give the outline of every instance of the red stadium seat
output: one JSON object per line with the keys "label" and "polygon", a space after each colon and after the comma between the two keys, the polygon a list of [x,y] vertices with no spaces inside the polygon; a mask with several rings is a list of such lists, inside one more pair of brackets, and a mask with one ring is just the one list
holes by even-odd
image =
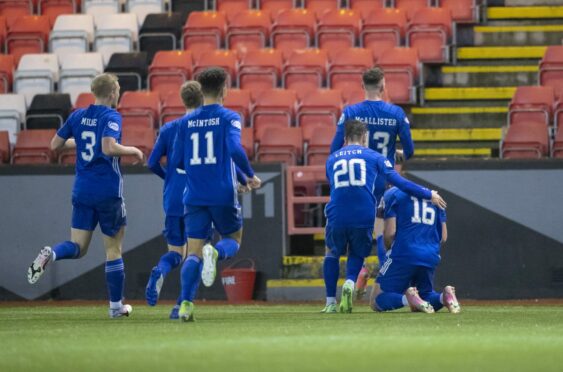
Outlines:
{"label": "red stadium seat", "polygon": [[323,90],[325,89],[311,92],[303,97],[298,108],[296,121],[298,126],[304,128],[315,126],[334,127],[338,120],[343,105],[341,92],[338,90]]}
{"label": "red stadium seat", "polygon": [[552,110],[554,102],[554,91],[552,87],[532,86],[521,86],[518,87],[510,104],[508,117],[509,125],[531,124],[530,123],[542,124],[547,127],[550,123],[552,114]]}
{"label": "red stadium seat", "polygon": [[239,12],[233,16],[232,20],[229,25],[226,40],[226,44],[229,49],[239,50],[243,52],[256,49],[265,48],[268,42],[270,35],[271,21],[269,12],[257,10],[249,10]]}
{"label": "red stadium seat", "polygon": [[282,51],[285,58],[288,58],[294,50],[308,48],[314,44],[314,36],[316,28],[316,20],[314,12],[310,12],[304,9],[288,9],[280,12],[275,18],[271,34],[271,45],[277,49]]}
{"label": "red stadium seat", "polygon": [[254,105],[251,116],[251,125],[254,129],[257,136],[267,127],[287,127],[291,126],[295,112],[295,107],[297,100],[297,95],[293,90],[275,89],[259,92],[254,98]]}
{"label": "red stadium seat", "polygon": [[4,17],[8,27],[11,27],[16,21],[19,17],[33,15],[33,5],[32,1],[28,0],[6,0],[4,1],[0,1],[0,15]]}
{"label": "red stadium seat", "polygon": [[378,60],[378,65],[384,70],[385,74],[386,87],[389,100],[394,103],[416,103],[416,83],[418,79],[420,66],[417,49],[411,48],[393,48],[385,51]]}
{"label": "red stadium seat", "polygon": [[563,98],[560,98],[558,102],[554,105],[554,115],[553,113],[554,119],[554,123],[555,127],[559,127],[563,125]]}
{"label": "red stadium seat", "polygon": [[549,142],[547,126],[541,123],[535,123],[524,123],[516,125],[511,125],[508,129],[507,133],[503,141],[501,150],[503,158],[540,158],[548,155]]}
{"label": "red stadium seat", "polygon": [[260,10],[265,10],[271,12],[272,15],[275,15],[284,10],[288,9],[292,9],[294,1],[292,0],[258,0]]}
{"label": "red stadium seat", "polygon": [[72,14],[76,13],[76,10],[72,0],[38,0],[38,13],[48,17],[50,21],[51,25],[54,25],[56,19],[59,15],[66,14]]}
{"label": "red stadium seat", "polygon": [[418,49],[420,61],[424,63],[444,63],[448,62],[450,57],[449,48],[452,32],[452,20],[450,11],[448,9],[434,8],[422,8],[413,16],[407,30],[406,38],[408,46]]}
{"label": "red stadium seat", "polygon": [[250,50],[243,58],[239,70],[237,78],[239,88],[254,91],[252,92],[271,89],[277,87],[281,74],[283,63],[282,55],[280,51],[273,49]]}
{"label": "red stadium seat", "polygon": [[226,70],[229,76],[228,86],[231,86],[236,79],[238,59],[237,53],[235,51],[225,50],[215,50],[202,53],[196,61],[196,64],[194,70],[194,77],[207,68],[215,66],[220,67]]}
{"label": "red stadium seat", "polygon": [[247,10],[251,8],[251,0],[215,0],[216,10],[224,12],[227,16],[228,20],[231,20],[233,16],[242,11]]}
{"label": "red stadium seat", "polygon": [[321,18],[325,11],[336,9],[339,7],[339,0],[303,0],[306,9],[316,14],[317,18]]}
{"label": "red stadium seat", "polygon": [[122,123],[122,128],[148,128],[152,129],[157,127],[159,116],[160,118],[160,97],[157,92],[127,91],[122,96],[118,106],[118,110],[121,114],[123,118]]}
{"label": "red stadium seat", "polygon": [[186,114],[186,109],[184,105],[180,96],[179,92],[170,92],[163,100],[160,118],[160,124],[161,126],[170,121],[174,120],[183,116]]}
{"label": "red stadium seat", "polygon": [[3,52],[4,48],[4,44],[7,32],[7,30],[6,17],[0,15],[0,48]]}
{"label": "red stadium seat", "polygon": [[151,91],[157,92],[163,97],[167,95],[170,91],[179,91],[180,86],[191,77],[192,69],[192,55],[190,51],[158,51],[155,55],[153,60],[149,68],[148,80],[148,85]]}
{"label": "red stadium seat", "polygon": [[328,84],[331,89],[341,89],[345,95],[348,91],[362,90],[362,74],[367,69],[373,67],[373,57],[370,50],[361,48],[354,48],[345,51],[341,51],[330,56],[331,61],[328,76]]}
{"label": "red stadium seat", "polygon": [[326,79],[328,60],[328,56],[326,51],[318,49],[304,49],[302,50],[296,50],[291,54],[284,67],[282,76],[283,86],[288,89],[291,89],[303,94],[322,87]]}
{"label": "red stadium seat", "polygon": [[[134,146],[141,150],[145,156],[147,159],[153,148],[155,141],[155,132],[153,129],[149,129],[137,127],[124,127],[122,133],[122,141],[123,145],[128,146]],[[138,159],[137,159],[132,156],[122,156],[121,159],[121,164],[137,164],[139,163]]]}
{"label": "red stadium seat", "polygon": [[453,21],[460,23],[476,23],[479,17],[479,8],[477,7],[476,0],[438,0],[438,6],[442,8],[449,9],[451,12]]}
{"label": "red stadium seat", "polygon": [[355,46],[356,40],[358,38],[362,20],[359,14],[353,11],[344,9],[333,9],[325,12],[319,19],[317,34],[317,44],[320,48],[334,51],[339,50],[346,50]]}
{"label": "red stadium seat", "polygon": [[48,164],[53,162],[53,153],[50,149],[50,144],[51,140],[56,133],[56,129],[37,129],[35,130],[28,130],[20,131],[18,135],[17,140],[12,157],[12,164]]}
{"label": "red stadium seat", "polygon": [[74,109],[82,108],[86,108],[95,103],[95,98],[93,94],[91,93],[81,93],[77,98],[76,103],[75,101]]}
{"label": "red stadium seat", "polygon": [[42,16],[24,16],[18,18],[16,22],[8,29],[6,40],[7,52],[13,55],[17,65],[22,55],[30,53],[44,53],[47,49],[50,27],[50,23],[48,17]]}
{"label": "red stadium seat", "polygon": [[0,93],[7,93],[11,91],[11,87],[13,79],[13,75],[15,67],[14,59],[13,56],[9,55],[0,54]]}
{"label": "red stadium seat", "polygon": [[9,132],[7,131],[0,131],[0,164],[4,164],[9,163],[10,159],[10,151]]}
{"label": "red stadium seat", "polygon": [[563,158],[563,129],[559,127],[556,133],[552,148],[551,156],[555,158]]}
{"label": "red stadium seat", "polygon": [[362,19],[366,20],[372,11],[376,10],[383,9],[385,5],[385,0],[349,0],[350,4],[350,8],[355,12],[361,15]]}
{"label": "red stadium seat", "polygon": [[305,165],[324,165],[330,153],[330,147],[336,131],[336,126],[326,126],[323,125],[319,126],[311,126],[307,128],[303,128],[303,137],[305,144]]}
{"label": "red stadium seat", "polygon": [[183,29],[183,49],[191,51],[196,60],[202,52],[221,48],[226,32],[226,27],[227,23],[225,14],[221,12],[206,11],[204,12],[191,12]]}
{"label": "red stadium seat", "polygon": [[241,133],[241,144],[243,147],[249,159],[253,159],[254,155],[254,134],[252,128],[242,128]]}
{"label": "red stadium seat", "polygon": [[246,90],[234,89],[229,89],[223,103],[224,107],[225,107],[239,113],[243,121],[243,124],[247,126],[250,124],[250,119],[251,97],[250,92]]}
{"label": "red stadium seat", "polygon": [[554,91],[557,98],[563,97],[563,46],[549,46],[546,51],[544,56],[540,63],[540,69],[539,78],[541,86],[549,86],[554,88]]}
{"label": "red stadium seat", "polygon": [[386,8],[377,10],[371,13],[365,20],[362,32],[360,37],[362,46],[369,49],[373,52],[376,62],[384,51],[391,48],[396,47],[401,45],[401,41],[405,34],[407,22],[406,14],[403,10]]}
{"label": "red stadium seat", "polygon": [[259,144],[255,159],[260,162],[282,162],[290,165],[294,165],[300,162],[302,155],[303,142],[301,128],[275,127],[271,127],[264,130],[260,137],[256,137]]}
{"label": "red stadium seat", "polygon": [[418,11],[423,8],[431,6],[431,0],[395,0],[395,8],[403,10],[406,12],[407,18],[410,21]]}

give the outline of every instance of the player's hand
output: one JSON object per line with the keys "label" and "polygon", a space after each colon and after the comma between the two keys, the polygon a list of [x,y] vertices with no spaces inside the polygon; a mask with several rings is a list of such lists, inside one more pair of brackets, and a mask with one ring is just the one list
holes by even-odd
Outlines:
{"label": "player's hand", "polygon": [[132,148],[134,149],[133,152],[134,152],[133,155],[138,161],[134,163],[143,163],[144,159],[144,155],[142,151],[137,148]]}
{"label": "player's hand", "polygon": [[395,159],[397,163],[402,163],[404,160],[404,154],[403,150],[401,150],[397,149],[395,153]]}
{"label": "player's hand", "polygon": [[255,175],[253,178],[247,180],[247,182],[248,186],[252,189],[257,189],[261,187],[261,185],[262,181]]}
{"label": "player's hand", "polygon": [[432,191],[432,198],[431,200],[433,205],[437,206],[442,209],[446,209],[447,205],[447,204],[443,198],[439,195],[437,191],[433,190]]}
{"label": "player's hand", "polygon": [[247,185],[243,185],[239,183],[238,184],[237,189],[238,193],[242,194],[251,191],[251,188]]}

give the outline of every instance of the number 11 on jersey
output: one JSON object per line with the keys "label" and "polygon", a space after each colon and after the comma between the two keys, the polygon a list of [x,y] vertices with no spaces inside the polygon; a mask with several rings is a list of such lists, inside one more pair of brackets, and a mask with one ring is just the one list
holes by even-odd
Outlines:
{"label": "number 11 on jersey", "polygon": [[[204,136],[207,144],[207,154],[203,160],[203,163],[207,165],[212,164],[216,164],[217,160],[214,154],[214,146],[213,131],[207,131]],[[200,133],[196,132],[190,136],[192,143],[192,148],[193,150],[192,157],[190,160],[190,165],[202,165],[202,159],[199,154],[200,150]]]}

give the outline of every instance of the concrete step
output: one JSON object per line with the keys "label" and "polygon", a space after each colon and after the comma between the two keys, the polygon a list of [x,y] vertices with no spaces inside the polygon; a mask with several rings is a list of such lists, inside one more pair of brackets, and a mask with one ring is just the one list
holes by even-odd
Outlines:
{"label": "concrete step", "polygon": [[411,109],[410,116],[413,130],[436,129],[468,129],[491,128],[500,128],[505,125],[508,109],[508,105],[499,105],[495,106],[457,107],[414,107]]}
{"label": "concrete step", "polygon": [[502,134],[501,128],[460,128],[450,129],[436,128],[434,129],[412,129],[411,132],[413,140],[418,144],[423,143],[441,143],[445,146],[450,146],[452,142],[500,141]]}
{"label": "concrete step", "polygon": [[518,6],[519,5],[540,5],[532,0],[523,0],[518,3],[513,2],[513,6],[497,7],[491,7],[487,8],[487,19],[497,20],[498,19],[544,19],[563,18],[563,6],[557,6],[556,5],[561,5],[561,1],[545,2],[543,3],[556,6]]}
{"label": "concrete step", "polygon": [[437,78],[434,82],[427,79],[427,82],[435,86],[452,87],[477,86],[492,87],[507,87],[523,85],[537,85],[539,69],[537,65],[512,65],[492,66],[488,65],[466,66],[443,66],[436,72],[431,75]]}
{"label": "concrete step", "polygon": [[440,88],[425,88],[423,92],[425,101],[470,101],[493,100],[509,100],[513,97],[516,87],[456,87],[452,88],[448,87],[444,87]]}
{"label": "concrete step", "polygon": [[502,60],[525,59],[525,60],[532,59],[541,59],[545,53],[547,46],[491,46],[469,47],[461,47],[457,49],[457,59],[461,61],[466,60]]}
{"label": "concrete step", "polygon": [[449,147],[435,147],[437,146],[426,148],[416,148],[414,158],[443,157],[464,157],[462,158],[471,157],[498,157],[498,145],[492,144],[480,144],[482,145],[471,144],[466,147],[460,146],[460,143]]}
{"label": "concrete step", "polygon": [[560,45],[563,38],[563,25],[558,24],[556,25],[522,25],[500,26],[477,26],[473,27],[473,38],[475,46],[531,46]]}

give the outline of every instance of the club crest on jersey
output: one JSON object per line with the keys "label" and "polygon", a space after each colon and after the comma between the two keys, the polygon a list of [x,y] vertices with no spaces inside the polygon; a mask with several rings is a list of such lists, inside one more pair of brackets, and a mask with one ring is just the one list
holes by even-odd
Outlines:
{"label": "club crest on jersey", "polygon": [[109,128],[115,131],[119,131],[119,125],[115,122],[109,122],[108,125]]}
{"label": "club crest on jersey", "polygon": [[389,168],[393,168],[393,167],[390,161],[389,160],[385,160],[384,164]]}
{"label": "club crest on jersey", "polygon": [[236,120],[232,120],[231,123],[232,126],[240,130],[242,126],[240,121]]}

